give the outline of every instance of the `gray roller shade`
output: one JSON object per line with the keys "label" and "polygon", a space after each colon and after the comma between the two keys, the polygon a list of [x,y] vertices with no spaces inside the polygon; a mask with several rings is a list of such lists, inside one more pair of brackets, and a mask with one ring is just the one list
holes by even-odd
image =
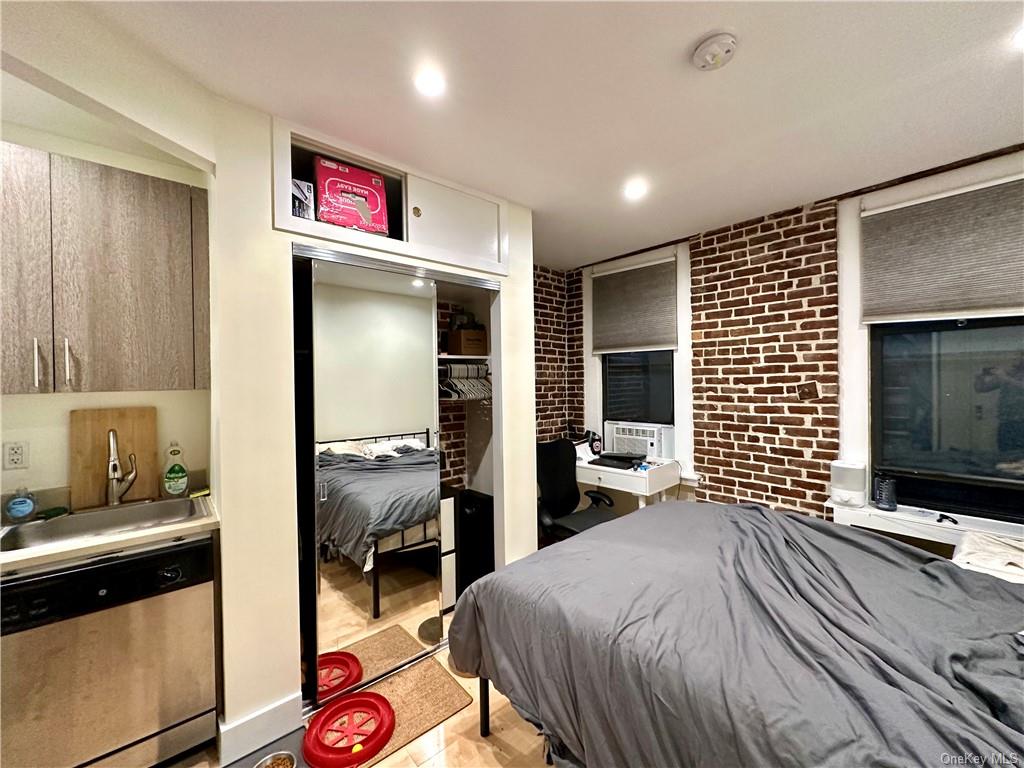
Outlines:
{"label": "gray roller shade", "polygon": [[962,311],[1019,314],[1024,308],[1024,181],[1014,181],[864,217],[862,221],[862,317],[866,322],[905,315],[948,317]]}
{"label": "gray roller shade", "polygon": [[595,277],[592,282],[593,326],[593,351],[597,353],[626,350],[675,348],[677,344],[677,292],[676,261],[671,261]]}

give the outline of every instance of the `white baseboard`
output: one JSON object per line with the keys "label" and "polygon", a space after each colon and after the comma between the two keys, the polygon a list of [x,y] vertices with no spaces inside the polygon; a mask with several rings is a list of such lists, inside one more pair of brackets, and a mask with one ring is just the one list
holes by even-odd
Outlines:
{"label": "white baseboard", "polygon": [[219,721],[218,736],[218,746],[220,765],[227,765],[298,728],[302,725],[302,703],[301,692],[296,692],[232,722]]}

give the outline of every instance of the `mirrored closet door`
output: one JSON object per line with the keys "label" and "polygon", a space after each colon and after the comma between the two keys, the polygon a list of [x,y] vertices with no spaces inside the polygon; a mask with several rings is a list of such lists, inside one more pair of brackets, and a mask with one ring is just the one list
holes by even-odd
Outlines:
{"label": "mirrored closet door", "polygon": [[384,674],[434,646],[441,640],[441,530],[440,455],[438,449],[437,307],[435,282],[428,279],[334,262],[299,258],[294,260],[295,306],[297,475],[298,479],[304,697],[312,706]]}

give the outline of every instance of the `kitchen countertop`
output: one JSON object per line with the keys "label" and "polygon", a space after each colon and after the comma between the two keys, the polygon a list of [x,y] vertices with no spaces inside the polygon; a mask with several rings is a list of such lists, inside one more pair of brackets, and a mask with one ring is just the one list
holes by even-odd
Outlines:
{"label": "kitchen countertop", "polygon": [[56,542],[0,553],[0,575],[66,560],[71,560],[184,536],[188,536],[213,530],[219,527],[219,517],[210,496],[205,496],[193,500],[200,513],[191,520],[131,531],[80,536]]}

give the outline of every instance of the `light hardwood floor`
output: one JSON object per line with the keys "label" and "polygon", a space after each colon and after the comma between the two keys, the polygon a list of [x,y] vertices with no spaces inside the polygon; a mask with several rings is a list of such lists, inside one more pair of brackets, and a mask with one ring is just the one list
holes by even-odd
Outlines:
{"label": "light hardwood floor", "polygon": [[[491,711],[491,735],[486,738],[479,736],[478,679],[455,677],[473,697],[472,704],[377,764],[382,768],[491,768],[508,767],[523,768],[544,766],[543,740],[534,727],[522,719],[514,710],[505,697],[492,688],[490,697]],[[448,650],[435,656],[444,665],[448,664]]]}
{"label": "light hardwood floor", "polygon": [[[543,739],[530,724],[523,720],[513,709],[505,697],[491,687],[491,735],[485,739],[479,735],[478,700],[478,679],[454,676],[473,698],[473,703],[428,732],[422,735],[377,764],[381,768],[543,768],[544,764]],[[175,764],[172,768],[213,768],[218,765],[215,748],[194,754]],[[448,651],[444,650],[435,656],[444,666],[448,665]]]}
{"label": "light hardwood floor", "polygon": [[422,621],[438,615],[440,602],[438,581],[422,570],[404,563],[400,554],[384,558],[380,581],[381,603],[381,617],[375,620],[371,618],[371,587],[364,580],[358,568],[349,561],[322,563],[320,573],[320,593],[318,597],[318,643],[320,652],[335,650],[396,624],[400,625],[418,639],[417,631]]}
{"label": "light hardwood floor", "polygon": [[[479,736],[478,679],[452,675],[474,697],[472,704],[378,763],[381,768],[443,768],[454,765],[463,768],[544,767],[543,741],[534,727],[518,716],[504,696],[491,688],[491,735],[485,739]],[[321,590],[319,598],[321,652],[336,649],[398,623],[416,638],[420,622],[438,613],[437,582],[420,569],[403,565],[400,559],[391,559],[382,571],[381,590],[381,619],[370,619],[370,588],[362,579],[355,565],[335,562],[321,565]],[[218,765],[216,749],[212,747],[175,763],[171,768],[212,768]],[[448,669],[448,650],[443,650],[434,657]],[[451,620],[450,613],[443,618],[446,633]]]}

